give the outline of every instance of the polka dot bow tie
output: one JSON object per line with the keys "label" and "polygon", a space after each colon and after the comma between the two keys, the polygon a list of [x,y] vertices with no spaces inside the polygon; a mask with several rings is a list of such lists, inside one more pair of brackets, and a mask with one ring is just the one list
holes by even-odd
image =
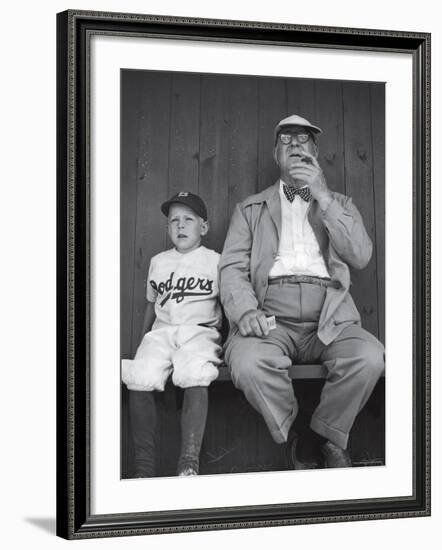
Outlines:
{"label": "polka dot bow tie", "polygon": [[283,190],[285,195],[287,199],[291,202],[295,199],[296,195],[299,195],[301,199],[302,199],[307,202],[309,202],[311,195],[310,188],[308,187],[299,188],[295,188],[285,185],[283,185]]}

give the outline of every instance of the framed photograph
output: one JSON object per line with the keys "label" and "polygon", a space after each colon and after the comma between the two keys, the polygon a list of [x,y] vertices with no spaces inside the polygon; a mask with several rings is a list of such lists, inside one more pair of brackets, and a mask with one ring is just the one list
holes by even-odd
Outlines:
{"label": "framed photograph", "polygon": [[429,34],[69,10],[57,15],[57,81],[57,283],[57,535],[70,539],[422,516],[430,514],[430,42]]}

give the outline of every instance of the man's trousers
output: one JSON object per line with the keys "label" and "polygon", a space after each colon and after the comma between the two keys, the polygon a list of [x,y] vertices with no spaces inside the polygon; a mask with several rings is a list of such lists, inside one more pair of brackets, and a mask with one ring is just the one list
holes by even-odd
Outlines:
{"label": "man's trousers", "polygon": [[282,282],[278,284],[269,285],[263,309],[266,316],[275,315],[277,327],[261,338],[236,334],[229,341],[225,355],[235,386],[243,391],[248,401],[263,417],[275,442],[282,443],[286,441],[289,430],[299,410],[288,369],[292,364],[313,363],[323,363],[328,372],[318,405],[312,416],[311,427],[314,431],[344,449],[347,445],[350,430],[357,415],[368,400],[377,381],[384,371],[384,348],[376,338],[356,324],[348,324],[331,344],[325,346],[317,336],[318,321],[326,292],[325,288],[314,284]]}

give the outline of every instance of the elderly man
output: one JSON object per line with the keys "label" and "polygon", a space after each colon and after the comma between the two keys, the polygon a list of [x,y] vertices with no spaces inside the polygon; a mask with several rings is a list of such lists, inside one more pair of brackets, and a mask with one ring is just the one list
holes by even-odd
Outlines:
{"label": "elderly man", "polygon": [[361,327],[359,314],[350,293],[350,268],[361,269],[368,265],[372,252],[372,245],[359,212],[349,197],[330,190],[318,161],[317,137],[322,131],[300,115],[292,115],[280,121],[275,128],[274,158],[280,170],[280,178],[275,184],[238,204],[232,217],[220,263],[220,280],[221,300],[230,323],[230,333],[226,345],[225,360],[230,368],[234,385],[243,391],[250,404],[262,415],[275,442],[287,444],[287,454],[291,467],[300,470],[303,466],[296,454],[298,438],[293,426],[298,407],[288,369],[294,363],[323,363],[328,372],[319,403],[311,419],[311,427],[318,437],[325,467],[349,467],[352,463],[346,450],[350,430],[356,416],[365,404],[384,369],[384,348],[376,338]]}

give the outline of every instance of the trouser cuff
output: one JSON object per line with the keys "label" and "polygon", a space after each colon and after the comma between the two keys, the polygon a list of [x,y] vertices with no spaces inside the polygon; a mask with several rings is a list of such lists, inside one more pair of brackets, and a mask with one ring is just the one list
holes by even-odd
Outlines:
{"label": "trouser cuff", "polygon": [[312,418],[310,426],[312,430],[330,441],[335,444],[339,447],[345,450],[347,447],[348,442],[349,434],[348,432],[344,432],[328,424],[319,418]]}
{"label": "trouser cuff", "polygon": [[277,444],[281,444],[286,442],[288,438],[288,434],[291,427],[296,417],[296,412],[292,410],[292,412],[284,421],[281,426],[277,429],[269,430],[271,435],[273,439]]}

